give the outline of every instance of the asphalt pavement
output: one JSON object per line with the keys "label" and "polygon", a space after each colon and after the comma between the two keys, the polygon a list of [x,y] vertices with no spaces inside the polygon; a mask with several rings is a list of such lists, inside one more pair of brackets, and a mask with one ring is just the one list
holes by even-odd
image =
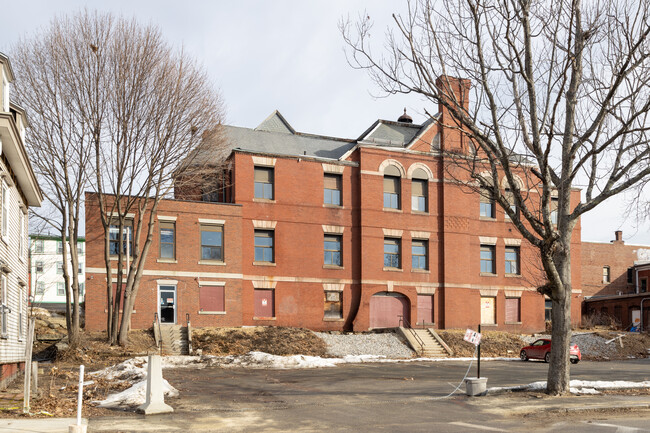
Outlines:
{"label": "asphalt pavement", "polygon": [[[89,419],[88,432],[193,432],[216,431],[243,432],[265,431],[338,432],[350,431],[369,432],[470,432],[474,431],[535,432],[635,432],[650,431],[650,395],[588,395],[551,397],[542,393],[516,392],[492,392],[482,397],[469,397],[464,394],[464,386],[454,395],[447,397],[457,386],[467,371],[469,362],[440,362],[378,363],[343,365],[338,367],[301,370],[229,369],[217,368],[164,370],[164,377],[180,391],[180,397],[166,400],[176,411],[172,414],[145,417],[133,414]],[[571,379],[645,381],[650,380],[650,359],[601,362],[583,362],[571,366]],[[483,361],[480,375],[488,378],[488,387],[518,386],[546,379],[548,365],[542,362],[498,361]],[[0,431],[58,431],[24,429],[4,430],[0,420]],[[476,362],[470,370],[470,376],[476,376]]]}

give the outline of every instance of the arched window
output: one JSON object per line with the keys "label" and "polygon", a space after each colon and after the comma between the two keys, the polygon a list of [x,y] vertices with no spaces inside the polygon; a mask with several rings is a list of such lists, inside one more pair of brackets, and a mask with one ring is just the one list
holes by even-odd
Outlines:
{"label": "arched window", "polygon": [[393,165],[388,165],[384,171],[384,208],[393,209],[400,209],[400,199],[401,181],[400,183],[401,174],[400,170]]}
{"label": "arched window", "polygon": [[412,175],[411,191],[412,193],[412,211],[421,212],[427,212],[428,208],[428,175],[423,169],[417,168]]}

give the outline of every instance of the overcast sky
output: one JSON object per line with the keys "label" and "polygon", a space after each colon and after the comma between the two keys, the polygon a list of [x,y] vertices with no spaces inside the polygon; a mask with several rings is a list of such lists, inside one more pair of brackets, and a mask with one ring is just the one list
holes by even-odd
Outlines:
{"label": "overcast sky", "polygon": [[[337,25],[340,20],[349,16],[354,19],[361,14],[369,15],[375,22],[373,38],[382,39],[392,12],[400,12],[401,2],[380,0],[258,1],[176,1],[114,0],[107,2],[74,0],[6,1],[2,2],[3,27],[0,51],[7,53],[19,36],[34,34],[57,14],[73,13],[85,7],[136,17],[142,22],[158,24],[171,43],[185,48],[206,67],[226,103],[228,124],[246,127],[255,127],[277,108],[297,131],[355,139],[377,118],[396,120],[405,108],[417,124],[425,120],[424,110],[434,113],[437,108],[415,96],[401,95],[382,97],[365,72],[352,69],[346,62],[342,39]],[[635,218],[624,218],[624,199],[615,197],[582,218],[582,240],[607,242],[614,238],[614,230],[623,230],[625,242],[635,244],[650,244],[650,225],[645,223],[638,228]]]}

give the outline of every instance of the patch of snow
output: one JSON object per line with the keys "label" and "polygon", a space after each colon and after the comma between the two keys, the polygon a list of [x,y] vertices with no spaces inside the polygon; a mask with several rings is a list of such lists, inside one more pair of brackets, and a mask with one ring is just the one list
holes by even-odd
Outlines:
{"label": "patch of snow", "polygon": [[[593,381],[571,380],[570,383],[570,392],[577,394],[595,394],[600,393],[596,390],[615,389],[650,388],[650,381],[637,382],[623,381]],[[546,389],[547,383],[545,380],[524,385],[511,387],[493,387],[488,389],[488,391],[523,391],[533,391]]]}
{"label": "patch of snow", "polygon": [[[146,402],[146,393],[147,381],[143,380],[136,383],[128,389],[118,393],[109,395],[105,400],[93,402],[97,403],[99,407],[110,408],[129,408],[139,406]],[[178,390],[169,384],[167,380],[163,379],[163,392],[166,397],[175,397],[179,395]]]}

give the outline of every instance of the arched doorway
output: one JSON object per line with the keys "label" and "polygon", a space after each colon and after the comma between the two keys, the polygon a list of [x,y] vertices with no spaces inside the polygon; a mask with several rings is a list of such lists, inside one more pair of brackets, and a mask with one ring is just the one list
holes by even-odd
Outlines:
{"label": "arched doorway", "polygon": [[387,328],[400,326],[400,316],[403,316],[406,320],[410,322],[410,303],[408,298],[404,295],[400,293],[388,292],[379,292],[372,296],[370,302],[370,328]]}

